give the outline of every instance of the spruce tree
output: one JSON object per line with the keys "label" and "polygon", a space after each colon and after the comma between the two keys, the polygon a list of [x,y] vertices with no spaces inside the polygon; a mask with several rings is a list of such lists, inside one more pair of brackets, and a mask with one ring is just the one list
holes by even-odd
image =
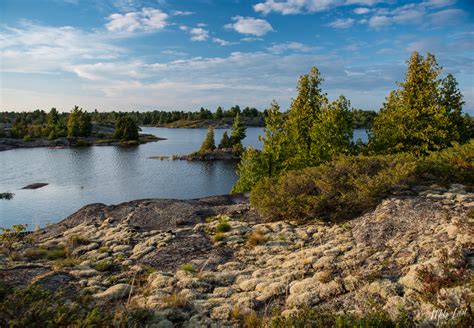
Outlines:
{"label": "spruce tree", "polygon": [[135,120],[131,116],[125,115],[118,118],[116,123],[116,127],[114,133],[114,138],[126,141],[139,140],[139,135],[138,126]]}
{"label": "spruce tree", "polygon": [[223,134],[221,141],[219,144],[218,148],[221,149],[233,148],[232,147],[232,142],[226,130]]}
{"label": "spruce tree", "polygon": [[454,141],[460,141],[460,135],[459,131],[463,131],[463,122],[461,118],[462,96],[457,88],[457,84],[453,76],[449,75],[443,80],[439,78],[442,71],[434,56],[428,53],[424,59],[418,52],[414,52],[407,63],[408,67],[404,82],[399,83],[399,89],[391,92],[375,120],[370,140],[370,146],[374,151],[382,153],[410,152],[420,155],[447,147]]}
{"label": "spruce tree", "polygon": [[342,154],[346,154],[350,152],[352,136],[353,136],[353,122],[350,107],[350,102],[342,94],[339,98],[328,105],[317,114],[317,118],[313,124],[310,134],[312,139],[311,158],[313,165],[322,163],[328,161],[335,155]]}
{"label": "spruce tree", "polygon": [[214,135],[214,129],[211,125],[208,129],[207,134],[203,142],[199,151],[199,153],[203,154],[207,152],[212,151],[216,148],[215,144]]}
{"label": "spruce tree", "polygon": [[311,135],[311,131],[317,119],[320,112],[327,104],[326,94],[322,92],[320,85],[324,80],[316,67],[312,67],[310,74],[307,74],[300,77],[297,88],[298,94],[292,103],[288,114],[287,129],[292,147],[292,153],[287,160],[286,166],[295,169],[310,166],[317,164],[312,157],[312,153],[313,139]]}
{"label": "spruce tree", "polygon": [[232,146],[239,145],[241,145],[241,143],[246,136],[246,129],[242,121],[239,113],[237,113],[234,120],[231,130],[231,140]]}
{"label": "spruce tree", "polygon": [[278,175],[283,170],[285,166],[284,164],[287,157],[288,142],[287,133],[285,129],[283,116],[280,111],[280,107],[274,99],[267,111],[267,116],[265,120],[264,136],[259,136],[259,139],[262,143],[262,163],[264,166],[265,176],[272,177]]}

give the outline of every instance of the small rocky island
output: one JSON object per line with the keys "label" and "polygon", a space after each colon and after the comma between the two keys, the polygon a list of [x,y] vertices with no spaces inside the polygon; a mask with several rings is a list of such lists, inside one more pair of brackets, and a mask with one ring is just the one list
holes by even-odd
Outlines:
{"label": "small rocky island", "polygon": [[99,204],[88,205],[59,223],[31,233],[20,232],[6,244],[0,257],[0,279],[4,285],[19,287],[38,286],[55,295],[61,289],[63,298],[73,300],[80,295],[90,295],[88,301],[105,313],[126,306],[128,313],[141,310],[140,325],[199,327],[238,327],[274,315],[288,318],[310,308],[326,311],[360,314],[382,311],[392,318],[407,315],[419,324],[436,325],[436,311],[457,311],[463,316],[474,295],[471,282],[474,265],[473,241],[474,227],[474,194],[466,191],[463,185],[453,185],[448,189],[435,185],[428,188],[413,190],[410,195],[389,197],[373,210],[349,222],[335,224],[283,222],[265,222],[249,205],[246,195],[240,194],[191,200],[141,200],[110,206]]}

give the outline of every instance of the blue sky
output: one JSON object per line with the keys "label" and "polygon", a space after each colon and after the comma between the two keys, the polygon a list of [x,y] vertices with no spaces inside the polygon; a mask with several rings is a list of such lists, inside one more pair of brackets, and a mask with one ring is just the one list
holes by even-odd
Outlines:
{"label": "blue sky", "polygon": [[342,94],[350,99],[354,107],[378,110],[396,81],[402,81],[406,67],[405,62],[413,50],[434,53],[446,72],[454,74],[466,99],[465,110],[474,115],[474,2],[470,0],[432,0],[410,1],[380,0],[256,0],[252,1],[212,0],[175,1],[167,0],[0,0],[0,110],[25,110],[57,108],[67,112],[76,104],[88,110],[194,110],[203,106],[213,110],[219,105],[227,107],[236,104],[264,109],[275,98],[285,110],[294,96],[298,76],[309,71],[311,66],[318,66],[325,79],[323,89],[332,100]]}

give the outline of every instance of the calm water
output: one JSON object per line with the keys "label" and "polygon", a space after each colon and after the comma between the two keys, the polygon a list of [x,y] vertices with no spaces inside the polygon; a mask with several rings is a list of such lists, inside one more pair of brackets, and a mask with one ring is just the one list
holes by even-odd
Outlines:
{"label": "calm water", "polygon": [[[115,204],[126,201],[144,198],[195,198],[228,193],[236,180],[235,163],[227,162],[195,162],[148,159],[152,156],[180,154],[186,154],[198,149],[206,133],[206,129],[183,129],[143,128],[143,132],[153,134],[168,139],[129,148],[109,146],[53,150],[45,148],[21,149],[0,152],[0,192],[13,192],[16,196],[11,200],[0,200],[0,227],[5,227],[20,223],[27,224],[30,229],[60,220],[87,204],[96,203]],[[248,128],[244,146],[261,147],[258,136],[263,131],[259,128]],[[35,190],[21,190],[25,185],[44,181],[48,186]],[[366,140],[365,130],[356,130],[353,137]],[[216,133],[216,143],[220,140],[224,130],[218,129]]]}

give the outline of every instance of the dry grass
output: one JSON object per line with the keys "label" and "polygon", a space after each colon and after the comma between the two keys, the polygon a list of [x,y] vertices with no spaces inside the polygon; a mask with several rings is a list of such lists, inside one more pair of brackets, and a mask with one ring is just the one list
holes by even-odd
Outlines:
{"label": "dry grass", "polygon": [[164,304],[166,308],[184,308],[188,306],[188,301],[186,297],[185,296],[178,292],[174,292],[163,299],[163,304]]}
{"label": "dry grass", "polygon": [[257,230],[248,235],[247,242],[248,244],[252,246],[256,246],[262,244],[264,244],[267,240],[267,238],[261,231]]}

